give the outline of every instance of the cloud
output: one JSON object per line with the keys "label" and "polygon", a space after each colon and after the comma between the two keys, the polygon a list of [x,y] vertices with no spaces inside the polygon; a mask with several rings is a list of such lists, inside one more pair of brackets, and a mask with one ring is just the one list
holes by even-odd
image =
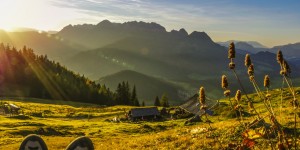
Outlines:
{"label": "cloud", "polygon": [[[219,2],[203,0],[199,2],[188,1],[190,2],[175,1],[141,0],[68,0],[64,1],[58,0],[52,0],[52,4],[58,7],[70,8],[75,9],[79,12],[91,17],[102,19],[107,19],[121,22],[135,20],[161,23],[171,27],[182,27],[194,25],[195,26],[200,26],[204,29],[209,29],[210,26],[214,27],[229,26],[235,27],[238,25],[242,25],[246,26],[255,24],[256,23],[262,24],[269,21],[272,12],[269,13],[266,8],[246,7],[238,5],[226,0]],[[276,14],[277,18],[281,15]]]}
{"label": "cloud", "polygon": [[75,9],[79,12],[84,13],[90,16],[101,18],[109,19],[113,21],[119,21],[121,22],[135,20],[141,21],[156,22],[161,23],[168,26],[178,27],[178,28],[186,25],[189,26],[192,24],[197,24],[201,23],[202,26],[208,25],[215,24],[219,22],[219,18],[214,18],[207,15],[208,14],[207,10],[203,7],[197,7],[189,5],[162,3],[153,1],[141,0],[108,0],[103,1],[89,0],[70,0],[64,1],[56,0],[52,0],[52,5],[59,7],[71,8]]}

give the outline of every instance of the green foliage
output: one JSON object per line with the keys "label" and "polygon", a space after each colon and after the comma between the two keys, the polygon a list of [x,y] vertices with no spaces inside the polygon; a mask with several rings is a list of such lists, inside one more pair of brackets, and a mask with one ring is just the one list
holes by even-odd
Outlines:
{"label": "green foliage", "polygon": [[158,96],[157,95],[154,102],[154,106],[161,106]]}
{"label": "green foliage", "polygon": [[170,106],[168,100],[169,102],[167,95],[165,94],[163,94],[160,100],[160,102],[161,106],[165,107],[169,107]]}
{"label": "green foliage", "polygon": [[[31,97],[47,99],[59,100],[76,101],[106,105],[124,104],[125,105],[138,105],[138,100],[136,97],[136,90],[134,86],[134,94],[131,98],[129,83],[123,82],[117,91],[117,98],[111,90],[104,85],[97,84],[82,75],[76,74],[57,62],[48,59],[47,55],[38,55],[34,54],[33,50],[24,46],[22,50],[16,50],[16,48],[11,48],[9,45],[5,46],[2,42],[0,45],[0,80],[1,96],[24,97]],[[116,97],[118,101],[113,101]],[[135,102],[130,102],[132,98]]]}
{"label": "green foliage", "polygon": [[137,96],[136,92],[136,88],[135,85],[134,85],[131,96],[131,105],[136,106],[140,106]]}
{"label": "green foliage", "polygon": [[122,105],[127,105],[138,106],[140,105],[137,97],[136,91],[136,87],[134,85],[132,92],[130,91],[130,87],[128,82],[125,83],[124,81],[121,83],[119,83],[116,91],[116,103]]}

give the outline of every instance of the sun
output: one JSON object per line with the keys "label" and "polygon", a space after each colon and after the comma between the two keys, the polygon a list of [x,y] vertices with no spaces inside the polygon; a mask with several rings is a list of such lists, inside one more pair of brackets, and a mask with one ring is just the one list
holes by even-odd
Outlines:
{"label": "sun", "polygon": [[[47,24],[45,20],[50,19],[49,18],[47,14],[51,14],[51,12],[46,8],[48,0],[0,0],[0,29],[5,29],[3,30],[11,31],[17,28],[42,28],[42,27],[47,25]],[[42,17],[44,20],[41,20]]]}
{"label": "sun", "polygon": [[0,29],[8,30],[10,31],[15,29],[24,28],[34,29],[41,30],[58,30],[67,24],[70,24],[70,22],[79,22],[81,19],[86,17],[87,15],[83,14],[74,8],[67,8],[60,6],[55,5],[54,0],[0,0]]}
{"label": "sun", "polygon": [[18,26],[17,21],[19,18],[20,14],[17,13],[19,12],[18,10],[22,8],[20,7],[22,2],[19,0],[1,0],[0,3],[0,20],[1,20],[0,24],[0,28],[5,30],[9,31]]}

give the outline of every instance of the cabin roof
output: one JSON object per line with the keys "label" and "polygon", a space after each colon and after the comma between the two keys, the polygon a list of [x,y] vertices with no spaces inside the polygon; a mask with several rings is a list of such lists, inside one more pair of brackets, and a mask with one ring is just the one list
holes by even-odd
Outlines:
{"label": "cabin roof", "polygon": [[131,113],[132,117],[140,117],[151,116],[155,116],[156,114],[156,116],[160,115],[160,114],[157,107],[150,107],[148,108],[133,108],[131,109]]}
{"label": "cabin roof", "polygon": [[[179,106],[181,108],[191,113],[196,115],[200,115],[204,114],[204,112],[202,109],[200,112],[199,96],[200,95],[196,94],[195,95],[186,100],[183,104]],[[208,108],[210,108],[214,107],[217,103],[217,102],[213,100],[206,97],[207,101],[206,99],[206,106],[207,104]]]}

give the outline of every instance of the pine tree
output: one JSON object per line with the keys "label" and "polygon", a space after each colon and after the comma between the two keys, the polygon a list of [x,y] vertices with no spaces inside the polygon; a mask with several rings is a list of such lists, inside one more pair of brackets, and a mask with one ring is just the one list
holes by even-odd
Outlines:
{"label": "pine tree", "polygon": [[168,98],[166,94],[163,94],[160,100],[160,102],[161,106],[165,107],[169,107],[169,105]]}
{"label": "pine tree", "polygon": [[126,82],[121,83],[123,84],[123,94],[124,104],[126,105],[130,105],[131,102],[130,97],[131,99],[130,87],[128,81],[125,83]]}
{"label": "pine tree", "polygon": [[107,89],[105,85],[102,85],[101,87],[100,85],[99,92],[100,93],[105,95],[109,93],[108,92]]}
{"label": "pine tree", "polygon": [[116,103],[119,104],[123,104],[122,101],[123,97],[122,96],[122,87],[121,83],[119,83],[116,91]]}
{"label": "pine tree", "polygon": [[145,102],[143,100],[142,104],[143,108],[145,106]]}
{"label": "pine tree", "polygon": [[134,86],[131,94],[131,105],[136,106],[140,106],[137,96],[136,92],[136,88],[134,84]]}
{"label": "pine tree", "polygon": [[154,106],[161,106],[158,96],[156,96],[154,104]]}

